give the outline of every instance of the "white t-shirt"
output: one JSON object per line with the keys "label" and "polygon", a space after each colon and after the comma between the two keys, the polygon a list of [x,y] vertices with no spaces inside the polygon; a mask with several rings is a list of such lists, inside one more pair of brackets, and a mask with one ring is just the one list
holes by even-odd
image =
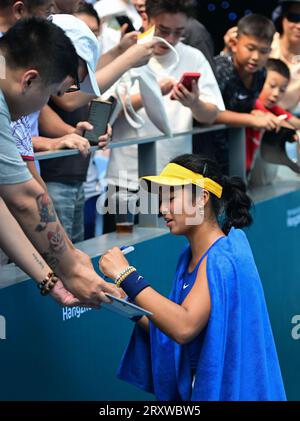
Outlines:
{"label": "white t-shirt", "polygon": [[[180,60],[177,66],[172,68],[171,61],[173,62],[172,53],[151,60],[150,66],[154,71],[159,82],[167,77],[175,78],[178,82],[184,72],[200,72],[201,76],[199,80],[200,99],[205,102],[214,104],[221,110],[225,109],[221,93],[211,67],[203,54],[198,50],[179,42],[175,47],[178,53]],[[107,180],[108,184],[117,185],[134,190],[138,190],[138,156],[137,145],[122,148],[112,149],[107,176]],[[169,161],[179,155],[186,153],[192,153],[192,136],[188,135],[180,138],[168,139],[156,143],[156,158],[157,166],[156,171],[158,174]],[[145,125],[140,129],[133,129],[128,123],[125,117],[121,116],[115,123],[113,129],[113,139],[117,141],[124,139],[161,135],[161,133],[153,124],[147,116],[143,108],[138,112],[145,121]],[[170,95],[164,96],[165,107],[173,133],[187,131],[191,130],[193,126],[193,117],[190,109],[182,105],[177,101],[171,101]],[[127,180],[122,177],[119,181],[119,171],[127,170]],[[132,90],[132,94],[138,93],[136,84]]]}

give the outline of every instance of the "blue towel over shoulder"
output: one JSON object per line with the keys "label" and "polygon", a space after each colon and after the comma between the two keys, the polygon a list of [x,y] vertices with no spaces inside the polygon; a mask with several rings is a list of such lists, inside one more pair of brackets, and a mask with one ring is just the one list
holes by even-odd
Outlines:
{"label": "blue towel over shoulder", "polygon": [[[144,390],[154,394],[158,400],[211,401],[249,401],[286,400],[282,378],[261,282],[247,238],[242,230],[232,228],[228,236],[221,239],[212,246],[207,255],[207,272],[211,301],[211,312],[208,324],[198,339],[201,340],[200,352],[195,374],[194,385],[191,371],[188,345],[180,345],[169,338],[150,322],[150,333],[146,333],[137,325],[134,330],[128,346],[122,358],[118,372],[118,377]],[[184,275],[187,269],[191,255],[190,247],[187,247],[180,257],[172,291],[169,298],[176,303],[181,303],[182,286]],[[195,270],[194,282],[197,274]]]}

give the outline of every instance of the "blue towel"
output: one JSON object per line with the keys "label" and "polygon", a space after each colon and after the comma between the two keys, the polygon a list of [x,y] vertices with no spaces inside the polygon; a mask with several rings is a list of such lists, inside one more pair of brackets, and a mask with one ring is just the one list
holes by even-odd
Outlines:
{"label": "blue towel", "polygon": [[[232,228],[228,236],[217,241],[207,253],[207,275],[211,300],[211,312],[208,324],[204,330],[194,341],[198,342],[199,354],[194,384],[191,372],[190,355],[191,344],[181,345],[170,339],[150,322],[150,333],[146,333],[137,325],[134,330],[128,346],[122,358],[118,372],[118,377],[144,390],[154,394],[158,400],[193,401],[247,401],[286,400],[278,359],[261,283],[247,238],[242,230]],[[184,292],[182,286],[191,256],[191,250],[188,246],[180,256],[170,300],[181,304]],[[197,274],[197,269],[194,273],[194,282]]]}

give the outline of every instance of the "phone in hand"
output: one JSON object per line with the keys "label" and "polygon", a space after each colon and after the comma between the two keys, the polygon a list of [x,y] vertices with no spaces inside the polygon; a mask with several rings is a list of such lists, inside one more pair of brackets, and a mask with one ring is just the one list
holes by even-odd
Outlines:
{"label": "phone in hand", "polygon": [[[198,82],[198,81],[201,76],[201,74],[196,72],[184,72],[178,84],[176,85],[182,84],[188,91],[192,92],[192,81],[194,81]],[[174,97],[171,93],[171,100],[174,100]]]}
{"label": "phone in hand", "polygon": [[93,126],[93,130],[85,130],[84,137],[89,141],[91,145],[97,145],[99,142],[98,138],[106,133],[109,120],[112,112],[113,106],[112,102],[106,101],[92,100],[90,104],[89,112],[88,117],[88,122]]}
{"label": "phone in hand", "polygon": [[129,17],[124,15],[125,16],[116,16],[115,18],[120,26],[121,27],[125,24],[127,24],[128,25],[126,30],[125,33],[135,32],[135,29],[131,20]]}
{"label": "phone in hand", "polygon": [[194,72],[187,72],[183,74],[179,82],[179,84],[182,84],[185,88],[191,92],[192,92],[192,82],[194,81],[197,83],[201,75],[200,73]]}

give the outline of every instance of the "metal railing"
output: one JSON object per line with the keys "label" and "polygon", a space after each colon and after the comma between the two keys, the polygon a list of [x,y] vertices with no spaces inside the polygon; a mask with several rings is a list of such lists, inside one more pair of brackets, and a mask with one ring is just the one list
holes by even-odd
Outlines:
{"label": "metal railing", "polygon": [[[136,227],[133,234],[119,236],[114,233],[104,235],[78,244],[75,246],[87,253],[91,258],[96,258],[113,246],[119,246],[139,243],[168,233],[168,230],[161,228],[159,218],[155,215],[139,215],[139,226]],[[173,139],[188,135],[203,134],[215,131],[228,130],[229,159],[229,166],[230,174],[239,176],[245,179],[245,129],[233,128],[223,125],[213,125],[194,128],[193,130],[189,131],[174,133]],[[143,175],[156,174],[156,161],[155,144],[159,142],[170,138],[163,135],[140,138],[135,138],[119,141],[110,142],[109,149],[120,148],[137,144],[139,161],[138,165],[140,178]],[[27,280],[28,276],[13,264],[0,267],[0,278],[2,282],[0,289]],[[80,153],[78,149],[66,149],[64,150],[41,152],[35,154],[35,159],[40,160],[75,156]],[[91,148],[91,152],[98,150],[97,146]]]}

